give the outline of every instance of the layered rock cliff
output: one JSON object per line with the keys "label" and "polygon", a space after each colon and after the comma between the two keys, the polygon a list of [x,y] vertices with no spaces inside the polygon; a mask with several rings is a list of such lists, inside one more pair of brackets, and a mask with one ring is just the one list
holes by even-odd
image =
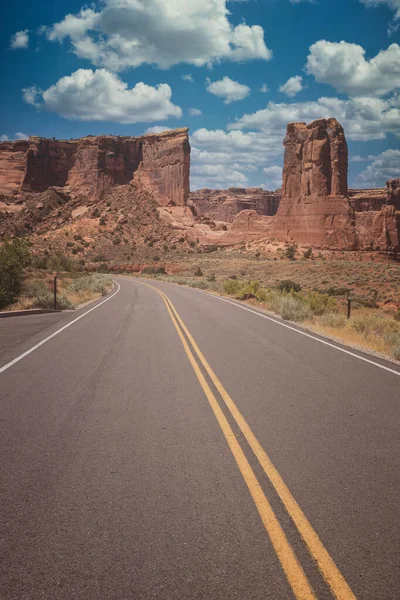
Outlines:
{"label": "layered rock cliff", "polygon": [[274,238],[295,242],[312,247],[331,249],[350,249],[399,250],[400,214],[396,211],[400,198],[400,180],[389,181],[387,194],[382,190],[348,190],[347,184],[348,162],[348,150],[343,128],[335,119],[322,119],[307,125],[303,123],[290,123],[287,128],[287,134],[284,140],[285,152],[283,175],[282,198],[270,233]]}
{"label": "layered rock cliff", "polygon": [[134,179],[141,181],[150,191],[154,192],[161,205],[175,204],[182,207],[187,204],[189,192],[190,158],[190,148],[187,129],[180,129],[156,134],[151,134],[140,137],[90,136],[76,140],[60,140],[32,137],[27,141],[8,142],[0,143],[0,193],[16,195],[21,192],[42,192],[51,187],[64,187],[85,197],[89,200],[98,199],[104,191],[115,185],[125,185]]}
{"label": "layered rock cliff", "polygon": [[274,192],[269,191],[258,188],[230,188],[226,190],[217,190],[204,188],[190,193],[189,200],[189,205],[193,207],[198,216],[204,216],[217,221],[223,221],[229,223],[233,222],[237,214],[244,210],[250,210],[255,211],[258,215],[272,216],[276,214],[279,204],[281,196],[280,191]]}

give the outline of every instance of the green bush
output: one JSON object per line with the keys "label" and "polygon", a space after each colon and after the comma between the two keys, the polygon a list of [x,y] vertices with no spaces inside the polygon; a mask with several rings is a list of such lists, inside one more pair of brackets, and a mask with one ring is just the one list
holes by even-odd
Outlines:
{"label": "green bush", "polygon": [[296,255],[297,250],[297,246],[293,245],[290,245],[292,246],[287,247],[284,254],[286,258],[291,259],[289,260],[294,260]]}
{"label": "green bush", "polygon": [[112,281],[108,278],[93,274],[94,275],[82,276],[78,277],[71,282],[67,289],[68,293],[75,293],[80,294],[89,291],[95,293],[99,293],[104,296],[108,291],[111,285]]}
{"label": "green bush", "polygon": [[297,322],[301,322],[310,317],[312,313],[310,305],[306,301],[301,298],[290,295],[273,293],[268,296],[268,303],[272,310],[283,317],[283,319]]}
{"label": "green bush", "polygon": [[322,315],[327,312],[334,312],[337,308],[335,300],[331,297],[325,294],[321,294],[317,292],[309,292],[303,296],[310,306],[313,314],[316,315]]}
{"label": "green bush", "polygon": [[23,269],[29,265],[31,259],[28,245],[26,241],[18,238],[11,241],[6,240],[0,248],[0,309],[4,308],[13,303],[21,292],[22,286]]}
{"label": "green bush", "polygon": [[166,271],[164,266],[146,266],[148,267],[144,267],[141,272],[143,274],[166,274]]}
{"label": "green bush", "polygon": [[[46,291],[33,299],[32,306],[35,308],[52,309],[54,306],[54,300],[53,293]],[[74,306],[66,297],[61,295],[57,297],[57,308],[60,310],[69,310],[74,308]]]}
{"label": "green bush", "polygon": [[197,277],[202,277],[203,275],[203,273],[200,267],[197,267],[197,268],[194,274]]}
{"label": "green bush", "polygon": [[306,259],[311,258],[312,254],[313,253],[312,248],[308,248],[307,250],[303,252],[304,259],[305,257]]}
{"label": "green bush", "polygon": [[242,290],[244,286],[243,282],[240,281],[235,279],[230,279],[223,282],[223,291],[228,294],[231,295],[238,295]]}
{"label": "green bush", "polygon": [[50,256],[47,260],[47,266],[48,270],[53,271],[66,271],[68,272],[73,270],[75,266],[74,260],[68,256],[67,256],[60,251],[57,251],[55,254]]}
{"label": "green bush", "polygon": [[296,292],[300,292],[301,290],[301,285],[298,283],[291,280],[284,280],[279,283],[278,288],[280,292],[285,293]]}
{"label": "green bush", "polygon": [[352,329],[368,338],[372,338],[376,336],[383,336],[394,333],[400,333],[400,325],[394,320],[377,315],[357,315],[351,319],[351,325]]}

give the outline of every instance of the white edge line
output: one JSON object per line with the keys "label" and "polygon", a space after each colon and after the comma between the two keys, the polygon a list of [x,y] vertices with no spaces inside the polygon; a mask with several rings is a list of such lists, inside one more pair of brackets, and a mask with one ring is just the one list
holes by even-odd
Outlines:
{"label": "white edge line", "polygon": [[119,288],[110,296],[109,296],[101,302],[73,320],[68,323],[40,342],[34,346],[2,367],[0,369],[0,374],[2,373],[46,343],[53,338],[63,331],[68,328],[81,319],[102,305],[110,300],[119,293],[120,289],[120,284],[116,281],[114,281]]}
{"label": "white edge line", "polygon": [[187,288],[194,291],[222,301],[230,304],[246,311],[273,322],[281,326],[291,330],[325,345],[333,348],[358,359],[378,367],[400,377],[400,372],[385,366],[379,363],[356,354],[341,347],[312,335],[266,315],[225,298],[201,290],[197,290],[192,288]]}

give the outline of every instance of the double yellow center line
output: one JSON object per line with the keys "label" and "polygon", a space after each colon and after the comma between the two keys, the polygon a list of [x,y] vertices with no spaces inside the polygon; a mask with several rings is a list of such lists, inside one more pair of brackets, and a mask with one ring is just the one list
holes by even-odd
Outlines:
{"label": "double yellow center line", "polygon": [[294,552],[276,515],[242,449],[215,395],[211,389],[198,363],[200,363],[209,377],[258,460],[263,470],[286,509],[336,600],[356,600],[355,596],[341,573],[283,480],[264,450],[234,402],[212,369],[170,300],[161,290],[147,284],[143,284],[160,294],[163,299],[190,363],[209,403],[249,490],[288,581],[297,600],[318,600],[306,575]]}

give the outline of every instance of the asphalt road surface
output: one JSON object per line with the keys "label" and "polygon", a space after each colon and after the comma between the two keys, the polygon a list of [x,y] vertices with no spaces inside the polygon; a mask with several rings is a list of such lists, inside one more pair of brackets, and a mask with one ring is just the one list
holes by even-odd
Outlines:
{"label": "asphalt road surface", "polygon": [[[400,596],[400,419],[400,368],[394,364],[336,346],[255,311],[195,290],[154,282],[117,277],[117,287],[107,298],[29,333],[29,317],[24,317],[28,331],[0,350],[0,429],[1,471],[0,504],[0,596],[2,600],[151,600],[316,600],[399,600]],[[1,332],[13,319],[0,321],[0,339],[12,339]]]}

